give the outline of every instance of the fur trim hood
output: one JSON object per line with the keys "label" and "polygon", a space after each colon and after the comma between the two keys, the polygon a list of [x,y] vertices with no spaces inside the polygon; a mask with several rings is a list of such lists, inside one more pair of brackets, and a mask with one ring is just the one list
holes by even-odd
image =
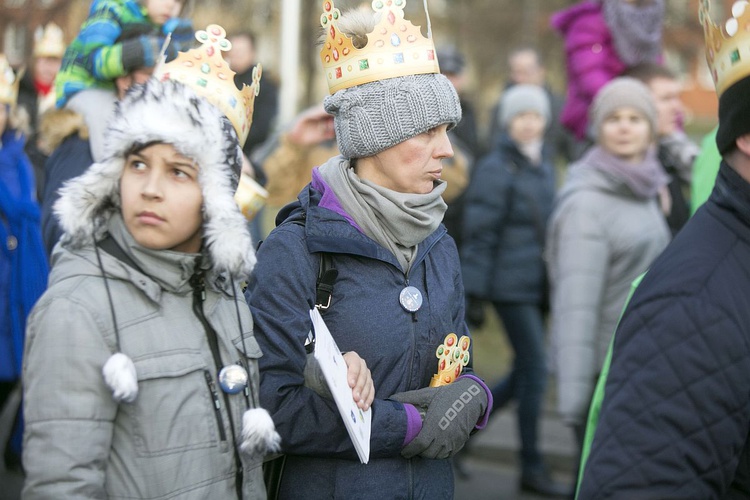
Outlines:
{"label": "fur trim hood", "polygon": [[89,139],[88,130],[81,115],[67,108],[60,109],[52,109],[44,113],[40,119],[38,139],[38,146],[42,152],[49,156],[65,139],[76,133],[82,139]]}
{"label": "fur trim hood", "polygon": [[237,135],[228,119],[207,100],[198,96],[187,86],[171,80],[161,82],[153,78],[143,85],[133,87],[123,100],[119,102],[105,133],[106,140],[104,160],[89,167],[84,174],[67,182],[60,191],[60,198],[54,207],[64,233],[62,244],[77,248],[99,239],[105,233],[108,219],[120,209],[119,181],[124,167],[126,154],[136,146],[159,142],[173,145],[178,152],[196,161],[199,166],[199,180],[203,194],[204,232],[204,250],[210,258],[215,271],[229,273],[238,279],[248,275],[255,263],[255,256],[247,224],[234,199],[234,194],[238,184],[242,162],[242,153]]}

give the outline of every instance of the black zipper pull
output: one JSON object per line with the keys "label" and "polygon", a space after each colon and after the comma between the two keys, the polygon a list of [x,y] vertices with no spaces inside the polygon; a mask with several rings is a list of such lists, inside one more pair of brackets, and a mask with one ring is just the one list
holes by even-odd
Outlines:
{"label": "black zipper pull", "polygon": [[205,301],[206,295],[204,273],[201,271],[194,274],[190,279],[190,284],[193,289],[194,293],[194,297],[197,299],[199,296],[201,302]]}
{"label": "black zipper pull", "polygon": [[211,375],[208,371],[205,371],[204,374],[212,396],[214,404],[216,410],[220,410],[221,405],[218,393],[214,382]]}

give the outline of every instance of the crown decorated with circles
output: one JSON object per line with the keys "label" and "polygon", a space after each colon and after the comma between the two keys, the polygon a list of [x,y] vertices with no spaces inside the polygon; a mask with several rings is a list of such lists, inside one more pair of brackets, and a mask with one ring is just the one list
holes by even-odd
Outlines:
{"label": "crown decorated with circles", "polygon": [[21,75],[15,73],[4,54],[0,54],[0,103],[7,104],[13,106],[16,104]]}
{"label": "crown decorated with circles", "polygon": [[154,76],[162,81],[169,80],[178,81],[190,87],[198,94],[220,109],[231,122],[240,140],[240,145],[244,145],[251,126],[255,100],[259,92],[262,69],[259,64],[253,69],[252,76],[253,82],[250,87],[243,83],[242,88],[238,89],[234,82],[235,73],[220,54],[231,49],[231,42],[226,39],[226,31],[220,25],[212,24],[205,29],[197,31],[195,37],[202,45],[186,52],[180,52],[175,59],[168,63],[162,63],[154,70]]}
{"label": "crown decorated with circles", "polygon": [[381,16],[373,31],[367,35],[368,43],[361,49],[356,48],[350,38],[339,30],[340,11],[335,7],[333,0],[324,0],[320,23],[326,32],[325,40],[320,55],[331,95],[339,90],[366,83],[396,77],[440,72],[435,49],[431,36],[424,37],[419,28],[403,17],[406,0],[373,0],[372,9]]}
{"label": "crown decorated with circles", "polygon": [[734,3],[731,10],[732,16],[721,27],[714,23],[710,15],[711,0],[700,0],[699,13],[699,19],[704,31],[706,58],[719,97],[729,87],[743,78],[750,75],[750,6],[748,0],[741,0]]}
{"label": "crown decorated with circles", "polygon": [[33,55],[36,57],[55,57],[62,58],[66,48],[64,41],[62,29],[56,24],[50,21],[45,27],[39,26],[36,30],[34,36],[34,44]]}

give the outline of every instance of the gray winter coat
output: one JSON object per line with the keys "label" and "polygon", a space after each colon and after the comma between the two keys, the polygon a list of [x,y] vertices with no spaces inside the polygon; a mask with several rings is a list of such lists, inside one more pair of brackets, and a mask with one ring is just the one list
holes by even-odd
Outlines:
{"label": "gray winter coat", "polygon": [[591,395],[632,281],[647,269],[670,241],[670,233],[656,200],[639,198],[622,182],[599,170],[577,164],[570,167],[569,175],[556,200],[547,235],[547,263],[552,295],[551,304],[552,354],[558,381],[558,409],[566,423],[577,424],[585,422]]}
{"label": "gray winter coat", "polygon": [[[261,469],[262,456],[251,460],[235,451],[247,402],[243,394],[226,395],[213,386],[217,371],[205,330],[193,308],[202,295],[191,284],[198,255],[163,251],[150,251],[138,246],[127,233],[119,216],[113,216],[109,228],[119,245],[144,273],[139,272],[103,250],[99,251],[114,302],[122,352],[134,360],[140,393],[132,404],[116,403],[102,376],[102,366],[117,349],[110,306],[94,248],[89,245],[76,251],[57,245],[49,287],[30,315],[23,372],[25,408],[24,464],[27,472],[24,499],[140,498],[219,499],[238,498],[239,486],[245,499],[266,498]],[[250,368],[252,405],[256,407],[259,381],[257,359],[262,354],[252,333],[253,323],[242,295],[223,274],[208,273],[202,306],[207,322],[216,331],[222,364],[241,362]],[[236,485],[237,460],[242,460],[243,484]]]}

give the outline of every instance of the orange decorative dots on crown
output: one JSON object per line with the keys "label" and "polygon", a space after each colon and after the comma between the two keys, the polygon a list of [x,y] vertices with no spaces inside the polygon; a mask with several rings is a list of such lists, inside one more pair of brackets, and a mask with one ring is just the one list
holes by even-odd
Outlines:
{"label": "orange decorative dots on crown", "polygon": [[331,95],[341,89],[394,77],[440,72],[433,40],[421,35],[420,28],[404,18],[404,7],[407,0],[373,0],[372,9],[381,16],[373,31],[368,34],[368,41],[364,48],[359,49],[354,46],[351,39],[339,30],[338,21],[341,16],[340,12],[334,5],[333,0],[324,0],[320,23],[327,33],[320,55]]}
{"label": "orange decorative dots on crown", "polygon": [[195,36],[202,46],[185,52],[180,52],[172,62],[160,64],[154,71],[154,76],[162,81],[171,79],[182,83],[190,87],[198,94],[220,109],[231,122],[240,140],[240,145],[244,145],[251,126],[255,99],[259,92],[262,69],[258,64],[253,70],[253,82],[251,86],[243,85],[241,91],[234,83],[235,73],[221,56],[221,52],[231,50],[231,43],[226,38],[226,31],[220,25],[212,24],[205,29],[197,31]]}
{"label": "orange decorative dots on crown", "polygon": [[746,76],[750,76],[750,7],[747,0],[742,0],[735,2],[732,7],[732,16],[720,27],[713,22],[710,15],[711,0],[701,0],[699,8],[699,20],[704,29],[706,59],[713,78],[717,93],[720,96],[729,87]]}

